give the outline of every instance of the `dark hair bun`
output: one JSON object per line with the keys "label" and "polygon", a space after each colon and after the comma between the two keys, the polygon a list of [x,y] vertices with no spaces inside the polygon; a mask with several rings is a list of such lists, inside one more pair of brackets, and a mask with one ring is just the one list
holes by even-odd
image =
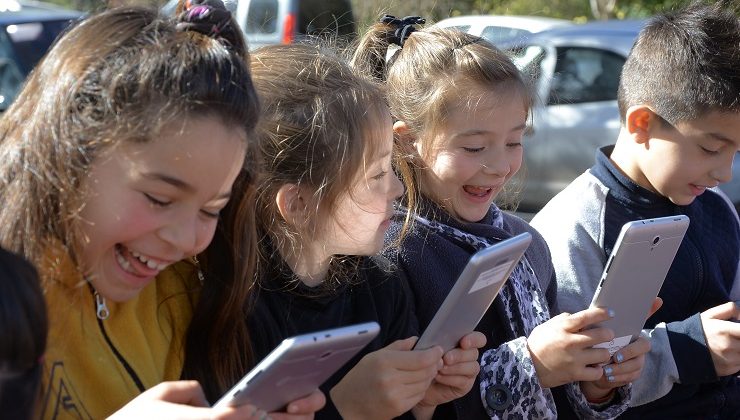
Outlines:
{"label": "dark hair bun", "polygon": [[186,0],[184,3],[184,10],[179,14],[178,19],[177,29],[183,31],[194,31],[221,41],[226,45],[240,48],[244,45],[240,31],[232,17],[231,12],[227,10],[224,4],[221,0]]}

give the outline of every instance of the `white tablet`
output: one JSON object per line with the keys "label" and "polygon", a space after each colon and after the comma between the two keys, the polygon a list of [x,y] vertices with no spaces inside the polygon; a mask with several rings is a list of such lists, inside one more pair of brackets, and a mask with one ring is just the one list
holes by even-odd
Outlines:
{"label": "white tablet", "polygon": [[689,225],[689,217],[682,215],[628,222],[623,226],[603,272],[601,280],[592,300],[591,307],[609,308],[615,311],[615,317],[597,325],[613,329],[616,338],[610,342],[600,344],[594,347],[607,348],[612,354],[638,338],[646,320],[651,306],[661,287]]}
{"label": "white tablet", "polygon": [[381,331],[376,321],[327,330],[287,338],[225,394],[213,407],[251,404],[262,410],[269,412],[282,410],[289,402],[309,395],[370,342]]}
{"label": "white tablet", "polygon": [[414,349],[426,349],[439,344],[445,352],[457,347],[460,339],[474,330],[531,242],[531,234],[526,232],[479,251],[472,256],[432,320],[415,345]]}

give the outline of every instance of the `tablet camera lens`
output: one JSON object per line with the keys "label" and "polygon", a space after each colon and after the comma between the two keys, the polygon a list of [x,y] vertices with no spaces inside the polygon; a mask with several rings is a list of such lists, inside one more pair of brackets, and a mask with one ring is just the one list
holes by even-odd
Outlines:
{"label": "tablet camera lens", "polygon": [[661,237],[657,236],[653,239],[653,245],[657,245],[660,240],[660,238]]}

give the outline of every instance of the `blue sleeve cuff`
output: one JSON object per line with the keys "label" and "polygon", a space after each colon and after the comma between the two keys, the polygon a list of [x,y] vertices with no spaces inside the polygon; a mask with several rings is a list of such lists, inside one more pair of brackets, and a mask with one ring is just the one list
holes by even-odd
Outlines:
{"label": "blue sleeve cuff", "polygon": [[682,384],[698,384],[712,382],[718,380],[714,365],[707,345],[699,313],[698,313],[683,321],[671,322],[666,325],[667,333],[672,352],[678,371],[679,379]]}

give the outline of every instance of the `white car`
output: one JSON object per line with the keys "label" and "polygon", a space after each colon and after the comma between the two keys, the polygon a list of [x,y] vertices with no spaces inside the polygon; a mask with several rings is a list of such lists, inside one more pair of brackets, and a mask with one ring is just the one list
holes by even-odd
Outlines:
{"label": "white car", "polygon": [[[272,44],[286,44],[291,43],[307,36],[323,36],[345,38],[351,39],[355,34],[356,29],[350,0],[223,0],[227,9],[231,11],[246,37],[250,50]],[[173,15],[179,0],[170,0],[162,8],[162,13],[166,15]]]}
{"label": "white car", "polygon": [[516,16],[494,15],[470,15],[447,18],[439,21],[434,26],[449,28],[451,27],[486,39],[495,44],[517,38],[554,28],[572,25],[571,21],[560,19],[536,16]]}
{"label": "white car", "polygon": [[[539,102],[532,111],[533,118],[531,131],[526,134],[524,142],[524,170],[520,171],[521,191],[514,191],[514,197],[504,197],[504,203],[518,201],[520,210],[535,212],[580,174],[593,165],[596,150],[602,146],[615,143],[620,127],[616,98],[622,66],[645,20],[597,22],[557,28],[499,45],[509,52],[515,64],[533,81]],[[740,170],[736,153],[733,180],[720,186],[736,207],[740,207]]]}

